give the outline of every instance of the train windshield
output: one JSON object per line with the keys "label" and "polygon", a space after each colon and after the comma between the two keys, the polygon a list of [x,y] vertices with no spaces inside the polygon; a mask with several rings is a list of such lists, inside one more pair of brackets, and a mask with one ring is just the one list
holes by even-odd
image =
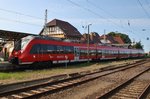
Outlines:
{"label": "train windshield", "polygon": [[25,48],[30,41],[31,41],[32,37],[33,36],[28,36],[21,39],[21,50],[24,49],[25,49]]}
{"label": "train windshield", "polygon": [[20,40],[18,40],[15,44],[14,50],[17,51],[25,49],[25,48],[30,41],[31,40],[31,36],[26,36],[28,37],[25,37]]}

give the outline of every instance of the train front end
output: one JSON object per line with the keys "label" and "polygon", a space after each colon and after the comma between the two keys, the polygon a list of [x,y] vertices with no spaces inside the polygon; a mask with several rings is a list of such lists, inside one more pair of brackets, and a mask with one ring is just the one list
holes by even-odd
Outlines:
{"label": "train front end", "polygon": [[25,52],[26,48],[29,43],[33,38],[32,36],[27,36],[23,38],[22,39],[17,41],[14,45],[14,48],[9,58],[9,61],[10,63],[19,65],[23,63],[22,59],[23,59]]}

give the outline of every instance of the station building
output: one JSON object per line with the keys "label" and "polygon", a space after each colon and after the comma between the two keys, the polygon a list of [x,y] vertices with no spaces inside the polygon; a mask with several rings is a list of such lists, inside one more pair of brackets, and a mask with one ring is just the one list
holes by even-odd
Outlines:
{"label": "station building", "polygon": [[42,29],[39,35],[43,35],[53,37],[61,38],[63,39],[67,39],[75,42],[79,42],[81,40],[82,36],[81,34],[74,26],[69,23],[68,22],[56,19],[53,19],[53,20],[47,23],[45,27],[45,28]]}

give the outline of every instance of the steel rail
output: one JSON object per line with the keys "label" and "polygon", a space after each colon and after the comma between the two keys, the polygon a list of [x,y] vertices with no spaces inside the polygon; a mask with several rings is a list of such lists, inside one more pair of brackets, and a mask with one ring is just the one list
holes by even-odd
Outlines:
{"label": "steel rail", "polygon": [[146,94],[150,88],[150,83],[148,84],[147,85],[141,93],[137,98],[137,99],[141,99],[146,96]]}
{"label": "steel rail", "polygon": [[[124,67],[121,68],[121,67],[117,70],[116,70],[112,68],[107,70],[112,70],[112,72],[103,74],[104,75],[97,76],[92,78],[86,79],[82,81],[83,80],[76,80],[76,79],[87,76],[88,75],[95,74],[103,71],[100,71],[102,70],[91,72],[92,71],[88,71],[84,74],[83,72],[83,75],[81,75],[78,73],[74,73],[70,74],[70,77],[72,78],[69,78],[61,80],[54,82],[48,82],[41,84],[37,84],[35,85],[22,88],[13,90],[11,91],[0,93],[0,96],[8,96],[12,95],[13,97],[24,98],[22,99],[27,98],[31,98],[39,96],[45,93],[53,93],[57,91],[62,89],[72,87],[70,86],[75,86],[80,84],[85,83],[92,80],[96,79],[103,76],[111,74],[115,72],[123,70],[137,66],[146,62],[142,62],[140,63],[134,64],[134,66]],[[19,92],[19,94],[22,90],[24,92],[23,94],[27,96],[21,96],[15,94]],[[37,87],[42,88],[43,88],[43,91],[42,92],[34,90],[38,88]],[[35,93],[33,94],[27,93],[29,91],[31,90]],[[47,89],[48,88],[44,89],[43,87],[47,87],[48,84],[49,88]],[[62,86],[58,85],[61,84],[62,84]],[[49,87],[52,86],[54,87]],[[105,71],[107,71],[106,69]],[[26,90],[27,92],[25,92]]]}
{"label": "steel rail", "polygon": [[[149,70],[150,70],[150,66],[149,68],[147,68],[139,73],[135,76],[130,78],[131,79],[128,79],[121,83],[116,86],[113,87],[107,91],[106,91],[95,98],[98,99],[106,99],[113,95],[114,93],[121,89],[125,86],[132,82],[133,80],[134,82],[134,79],[138,77]],[[137,95],[137,99],[143,99],[140,97],[142,97],[147,89],[148,88],[150,87],[148,86],[144,89],[146,90],[143,90],[141,94],[138,96]]]}

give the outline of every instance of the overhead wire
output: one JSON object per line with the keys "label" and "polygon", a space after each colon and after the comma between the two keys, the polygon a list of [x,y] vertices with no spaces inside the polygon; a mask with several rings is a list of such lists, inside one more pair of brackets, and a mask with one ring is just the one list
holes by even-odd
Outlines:
{"label": "overhead wire", "polygon": [[[128,27],[130,28],[131,30],[128,29],[113,22],[114,22],[102,16],[102,15],[99,14],[88,8],[84,7],[70,0],[66,0],[72,4],[78,7],[81,8],[101,18],[106,19],[109,22],[113,23],[115,26],[117,26],[117,29],[119,27],[122,28],[123,30],[128,31],[134,34],[136,36],[139,35],[139,37],[142,37],[140,35],[133,32],[132,30],[134,30],[134,31],[138,31],[132,28],[132,29],[131,29],[131,23],[129,23],[129,20],[127,22]],[[103,10],[104,12],[112,16],[110,13],[106,12],[105,10],[100,8],[99,9]],[[95,6],[96,8],[97,6]],[[87,0],[88,1],[88,0]],[[91,2],[90,2],[91,3]],[[93,6],[94,6],[94,5]],[[114,16],[113,17],[114,17]],[[129,24],[130,24],[130,25]]]}
{"label": "overhead wire", "polygon": [[143,11],[144,11],[145,15],[147,15],[148,18],[150,18],[150,16],[146,9],[144,8],[142,2],[141,4],[140,0],[137,0]]}
{"label": "overhead wire", "polygon": [[32,18],[36,19],[35,18],[37,19],[44,20],[44,18],[42,18],[30,15],[26,14],[22,14],[24,13],[14,11],[1,8],[0,9],[2,11],[3,11],[11,13],[20,15]]}
{"label": "overhead wire", "polygon": [[[88,3],[94,7],[99,9],[100,10],[104,12],[111,17],[115,19],[117,19],[117,17],[111,14],[107,11],[99,6],[98,6],[89,0],[86,0],[87,2]],[[121,23],[120,27],[124,28],[123,24],[122,26],[122,21],[120,19],[120,25]]]}
{"label": "overhead wire", "polygon": [[6,18],[0,17],[0,20],[3,20],[11,22],[15,22],[24,24],[36,26],[41,27],[42,25],[35,24],[27,22],[20,21],[18,20],[14,20]]}
{"label": "overhead wire", "polygon": [[[6,9],[0,8],[0,10],[5,12],[14,14],[22,16],[24,16],[35,19],[42,20],[44,21],[44,19],[42,18],[30,15],[21,13],[22,12],[17,12],[12,10],[8,10]],[[14,22],[25,24],[30,25],[36,26],[40,26],[41,27],[43,25],[36,24],[29,22],[24,22],[19,20],[15,20],[1,17],[0,18],[2,20]]]}
{"label": "overhead wire", "polygon": [[[111,14],[107,11],[99,6],[98,6],[89,0],[86,0],[88,3],[94,7],[99,9],[104,12],[111,17],[117,19],[117,17]],[[124,27],[122,24],[122,22],[120,19],[120,24],[122,25],[120,25],[123,29]],[[129,20],[127,20],[128,24],[129,27],[130,22],[129,24]]]}
{"label": "overhead wire", "polygon": [[[66,0],[69,2],[74,5],[83,9],[99,17],[105,19],[109,22],[113,23],[113,25],[114,25],[118,28],[119,27],[126,31],[128,30],[123,27],[119,25],[108,19],[97,13],[88,8],[82,6],[70,0]],[[130,30],[130,32],[131,32],[131,31]]]}
{"label": "overhead wire", "polygon": [[149,8],[150,8],[150,2],[147,0],[145,0]]}
{"label": "overhead wire", "polygon": [[[137,0],[138,3],[147,17],[150,18],[150,16],[146,9],[144,7],[140,0]],[[145,0],[147,4],[149,4],[150,3],[146,0]],[[150,7],[149,5],[148,5],[149,9]],[[143,29],[142,30],[143,32]]]}
{"label": "overhead wire", "polygon": [[[88,1],[90,0],[86,0],[88,3],[96,8],[100,9],[101,10],[113,18],[117,18],[118,17],[114,16],[107,11],[93,3],[93,2]],[[127,20],[127,24],[130,28],[130,20]],[[123,29],[124,27],[122,25],[122,21],[120,19],[120,23],[122,27]],[[132,32],[131,30],[130,32]]]}
{"label": "overhead wire", "polygon": [[[86,0],[89,4],[96,8],[100,9],[101,11],[105,12],[105,13],[113,18],[117,18],[118,17],[114,16],[107,11],[102,8],[99,6],[98,6],[89,0]],[[134,33],[137,37],[137,33],[136,35],[133,31],[138,31],[130,27],[133,25],[130,24],[130,20],[128,20],[127,24],[130,29],[129,32]],[[122,27],[123,29],[124,27],[122,25],[122,21],[120,19],[120,23]],[[139,34],[139,36],[140,36],[140,35]]]}
{"label": "overhead wire", "polygon": [[108,15],[112,17],[113,18],[117,18],[111,14],[110,13],[99,6],[98,6],[92,2],[88,0],[86,0],[87,2],[88,3],[94,7],[99,9],[104,12]]}
{"label": "overhead wire", "polygon": [[123,27],[119,25],[108,19],[97,13],[88,8],[82,6],[70,0],[66,0],[69,2],[74,5],[87,11],[101,18],[106,19],[106,21],[113,23],[113,25],[117,27],[118,28],[119,27],[126,31],[127,30]]}

